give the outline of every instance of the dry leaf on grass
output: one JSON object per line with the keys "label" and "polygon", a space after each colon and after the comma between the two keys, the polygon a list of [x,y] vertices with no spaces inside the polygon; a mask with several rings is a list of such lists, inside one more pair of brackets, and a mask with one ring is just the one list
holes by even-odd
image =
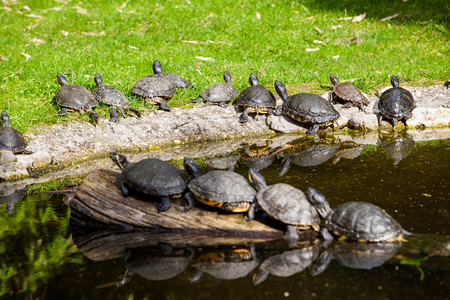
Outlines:
{"label": "dry leaf on grass", "polygon": [[214,59],[209,57],[195,56],[197,57],[193,57],[195,58],[203,61],[207,61],[214,62]]}
{"label": "dry leaf on grass", "polygon": [[352,20],[353,23],[360,22],[366,17],[366,12],[363,13],[363,14],[356,16],[353,17]]}
{"label": "dry leaf on grass", "polygon": [[313,43],[319,44],[326,45],[326,43],[322,41],[318,40],[313,40]]}
{"label": "dry leaf on grass", "polygon": [[230,43],[222,41],[217,41],[217,42],[209,40],[208,41],[204,41],[188,40],[182,40],[180,41],[184,43],[197,44],[205,44],[212,43],[223,44],[231,46],[234,44]]}
{"label": "dry leaf on grass", "polygon": [[397,12],[396,14],[386,17],[380,20],[382,22],[384,22],[395,18],[399,16],[399,15]]}
{"label": "dry leaf on grass", "polygon": [[104,36],[104,31],[98,33],[90,32],[81,32],[81,34],[87,36],[91,36],[95,37]]}
{"label": "dry leaf on grass", "polygon": [[256,17],[259,21],[261,19],[261,15],[258,11],[256,14]]}
{"label": "dry leaf on grass", "polygon": [[33,38],[29,41],[35,44],[37,46],[42,45],[40,44],[44,44],[47,42],[44,40],[36,38]]}
{"label": "dry leaf on grass", "polygon": [[319,50],[319,48],[306,48],[305,51],[308,52],[314,52]]}
{"label": "dry leaf on grass", "polygon": [[83,7],[76,6],[72,7],[76,9],[78,14],[80,14],[87,15],[88,13],[87,14],[87,9],[81,8]]}
{"label": "dry leaf on grass", "polygon": [[129,48],[136,50],[138,50],[138,48],[134,46],[130,45],[129,44]]}
{"label": "dry leaf on grass", "polygon": [[21,53],[24,57],[25,55],[25,59],[26,58],[24,62],[26,62],[32,57],[30,55],[23,52]]}
{"label": "dry leaf on grass", "polygon": [[316,27],[313,28],[320,34],[324,33],[323,32],[321,29],[316,26]]}
{"label": "dry leaf on grass", "polygon": [[1,55],[0,56],[0,60],[5,61],[7,61],[7,59]]}
{"label": "dry leaf on grass", "polygon": [[336,55],[336,56],[331,57],[336,60],[340,58],[340,55]]}
{"label": "dry leaf on grass", "polygon": [[342,28],[342,25],[334,25],[330,27],[330,29],[335,30],[335,29]]}
{"label": "dry leaf on grass", "polygon": [[62,29],[61,34],[66,37],[69,35],[69,32],[64,30],[63,31]]}
{"label": "dry leaf on grass", "polygon": [[45,18],[39,15],[33,14],[26,14],[28,15],[24,15],[27,17],[41,19],[45,19]]}

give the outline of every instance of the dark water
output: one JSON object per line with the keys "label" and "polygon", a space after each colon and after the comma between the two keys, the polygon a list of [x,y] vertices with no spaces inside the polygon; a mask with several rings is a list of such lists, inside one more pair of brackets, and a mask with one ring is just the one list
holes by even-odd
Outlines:
{"label": "dark water", "polygon": [[[333,208],[346,201],[367,201],[382,207],[409,231],[420,234],[401,244],[381,244],[333,243],[326,247],[318,240],[307,239],[290,249],[284,240],[264,242],[240,242],[230,245],[220,240],[212,242],[194,241],[183,243],[183,237],[140,233],[76,230],[69,224],[69,210],[65,204],[66,196],[32,193],[16,204],[11,215],[4,206],[0,211],[1,236],[0,242],[1,292],[4,298],[62,299],[102,299],[314,299],[448,299],[450,294],[450,258],[436,252],[429,256],[431,246],[450,241],[450,188],[450,145],[448,141],[415,142],[407,137],[397,138],[385,138],[379,146],[340,143],[330,140],[315,142],[310,139],[299,139],[291,142],[293,147],[284,151],[271,147],[269,142],[237,149],[233,154],[241,156],[231,160],[236,172],[246,175],[249,166],[259,168],[269,184],[285,182],[303,190],[311,186],[324,193]],[[122,245],[139,239],[142,246],[129,249]],[[203,159],[198,162],[206,169],[211,160]],[[350,148],[353,153],[341,151]]]}

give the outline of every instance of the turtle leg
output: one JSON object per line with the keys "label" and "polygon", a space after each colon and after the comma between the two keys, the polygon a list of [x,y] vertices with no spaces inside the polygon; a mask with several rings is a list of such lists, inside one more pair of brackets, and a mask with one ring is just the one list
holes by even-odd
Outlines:
{"label": "turtle leg", "polygon": [[394,129],[395,130],[396,130],[397,124],[397,119],[396,118],[392,118],[392,125]]}
{"label": "turtle leg", "polygon": [[320,255],[314,262],[311,268],[311,274],[312,276],[316,276],[324,272],[328,267],[331,261],[333,256],[331,251],[324,250]]}
{"label": "turtle leg", "polygon": [[343,107],[346,108],[351,108],[353,105],[353,103],[351,102],[346,102]]}
{"label": "turtle leg", "polygon": [[223,108],[227,108],[228,105],[227,104],[225,101],[223,101],[219,103],[219,106]]}
{"label": "turtle leg", "polygon": [[139,118],[141,118],[141,113],[136,109],[132,107],[128,106],[125,107],[125,108],[131,111]]}
{"label": "turtle leg", "polygon": [[134,271],[130,271],[129,269],[126,269],[125,273],[121,281],[116,283],[116,287],[121,287],[123,286],[130,281],[134,274]]}
{"label": "turtle leg", "polygon": [[379,126],[382,120],[382,114],[380,113],[377,114],[377,115],[378,122]]}
{"label": "turtle leg", "polygon": [[243,112],[239,118],[239,123],[246,123],[248,120],[248,112],[252,109],[249,107],[247,107]]}
{"label": "turtle leg", "polygon": [[192,193],[188,192],[186,194],[185,192],[184,198],[187,202],[187,203],[184,207],[184,211],[186,212],[191,209],[191,208],[195,206],[196,202],[195,198],[193,197]]}
{"label": "turtle leg", "polygon": [[278,105],[274,111],[273,114],[276,116],[280,116],[282,111],[282,105]]}
{"label": "turtle leg", "polygon": [[268,108],[268,115],[273,115],[274,113],[274,109],[272,108]]}
{"label": "turtle leg", "polygon": [[307,131],[306,134],[317,134],[319,130],[320,127],[319,124],[315,123],[314,124],[313,123]]}
{"label": "turtle leg", "polygon": [[284,157],[281,164],[279,171],[279,177],[284,176],[282,175],[286,174],[290,167],[290,159],[289,159],[286,157]]}
{"label": "turtle leg", "polygon": [[117,123],[119,119],[119,116],[117,112],[116,111],[114,106],[110,106],[110,122]]}
{"label": "turtle leg", "polygon": [[188,101],[191,103],[196,103],[203,100],[203,98],[199,96],[197,98],[193,98]]}
{"label": "turtle leg", "polygon": [[245,220],[248,221],[253,220],[255,217],[255,211],[256,205],[256,201],[255,201],[251,204],[246,216],[245,215]]}
{"label": "turtle leg", "polygon": [[329,99],[328,99],[330,103],[334,103],[334,100],[335,94],[333,91],[329,93]]}
{"label": "turtle leg", "polygon": [[68,112],[66,108],[62,108],[57,114],[57,116],[63,116],[67,114],[67,112]]}
{"label": "turtle leg", "polygon": [[298,240],[299,236],[297,231],[297,227],[294,225],[287,225],[287,228],[286,232],[284,236],[285,239],[292,240]]}
{"label": "turtle leg", "polygon": [[165,111],[166,111],[170,112],[172,109],[172,108],[168,106],[167,101],[165,99],[161,99],[160,108],[164,110]]}
{"label": "turtle leg", "polygon": [[124,119],[125,117],[126,119],[126,116],[124,112],[124,108],[121,106],[116,107],[120,110],[119,111]]}
{"label": "turtle leg", "polygon": [[127,197],[129,194],[129,190],[127,186],[126,186],[124,182],[122,182],[121,185],[121,189],[124,197]]}
{"label": "turtle leg", "polygon": [[98,122],[99,116],[95,111],[93,108],[90,108],[89,110],[94,119],[94,123],[97,124]]}
{"label": "turtle leg", "polygon": [[165,211],[170,208],[171,204],[170,198],[166,196],[162,196],[160,199],[160,203],[157,204],[157,208],[158,212],[162,212]]}

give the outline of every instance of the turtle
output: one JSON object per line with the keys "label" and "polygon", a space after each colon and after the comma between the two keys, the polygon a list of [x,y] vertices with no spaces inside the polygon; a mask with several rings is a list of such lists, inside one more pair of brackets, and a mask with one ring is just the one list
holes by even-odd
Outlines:
{"label": "turtle", "polygon": [[277,156],[279,154],[287,149],[288,149],[294,146],[290,145],[286,145],[282,147],[281,146],[275,147],[264,146],[260,147],[253,147],[249,145],[244,145],[244,153],[241,157],[241,161],[247,166],[256,170],[259,171],[268,167],[271,165]]}
{"label": "turtle", "polygon": [[405,241],[404,236],[411,235],[411,233],[403,229],[401,225],[391,216],[379,207],[371,203],[365,202],[357,202],[353,201],[344,203],[333,209],[331,209],[328,202],[323,194],[311,187],[306,192],[311,203],[315,206],[321,217],[325,219],[325,229],[327,229],[334,235],[342,239],[346,239],[361,242],[401,242]]}
{"label": "turtle", "polygon": [[336,99],[336,98],[341,100],[345,102],[344,107],[348,108],[352,106],[359,107],[359,109],[363,111],[368,104],[368,100],[356,86],[350,83],[343,83],[341,84],[336,76],[330,73],[330,79],[333,85],[333,92],[329,93],[330,101],[333,103]]}
{"label": "turtle", "polygon": [[185,79],[179,75],[174,73],[163,73],[163,69],[161,64],[158,60],[154,60],[153,64],[153,68],[154,74],[158,76],[168,80],[175,84],[176,87],[185,88],[191,87],[193,85]]}
{"label": "turtle", "polygon": [[249,79],[250,86],[240,93],[236,101],[236,105],[241,106],[244,110],[239,119],[239,123],[246,123],[248,120],[248,114],[252,112],[256,112],[256,114],[263,113],[273,114],[274,110],[276,106],[276,100],[272,92],[263,86],[259,85],[259,81],[255,74],[251,72]]}
{"label": "turtle", "polygon": [[171,112],[172,108],[167,105],[167,100],[173,97],[176,92],[176,85],[171,81],[163,76],[155,75],[150,75],[140,78],[134,86],[131,91],[131,93],[141,96],[144,100],[144,103],[150,103],[159,105],[161,109]]}
{"label": "turtle", "polygon": [[445,85],[447,89],[448,89],[450,85],[450,81],[446,81],[444,84],[444,87]]}
{"label": "turtle", "polygon": [[92,93],[98,102],[102,102],[110,106],[110,110],[111,120],[109,121],[116,123],[119,117],[115,109],[118,108],[122,116],[125,117],[124,108],[132,111],[139,119],[141,116],[140,112],[136,109],[129,106],[130,101],[124,96],[124,94],[115,88],[110,86],[104,86],[101,76],[97,72],[94,76],[94,80],[97,86],[92,92]]}
{"label": "turtle", "polygon": [[202,203],[211,206],[219,208],[226,211],[239,213],[242,212],[247,212],[246,220],[250,220],[254,218],[255,202],[256,191],[246,178],[239,174],[234,172],[221,170],[212,170],[203,175],[197,164],[191,158],[185,158],[184,163],[185,169],[193,178],[188,185],[190,192]]}
{"label": "turtle", "polygon": [[320,216],[315,208],[309,201],[304,193],[299,189],[285,183],[278,183],[273,185],[267,186],[265,179],[256,169],[249,168],[249,178],[254,185],[257,191],[256,199],[259,206],[270,216],[286,224],[287,228],[285,238],[289,240],[297,240],[299,237],[298,230],[303,230],[312,229],[315,231],[319,231]]}
{"label": "turtle", "polygon": [[66,115],[68,111],[89,111],[94,119],[94,123],[98,123],[98,114],[94,111],[94,107],[98,106],[98,102],[92,94],[85,88],[79,85],[69,85],[66,78],[63,74],[59,73],[57,75],[57,80],[61,87],[57,92],[55,96],[57,103],[61,106],[61,110],[56,115],[61,116]]}
{"label": "turtle", "polygon": [[15,154],[30,154],[33,152],[26,150],[27,144],[23,135],[18,131],[10,126],[10,120],[8,115],[6,111],[1,111],[1,118],[3,125],[0,129],[0,149],[11,151]]}
{"label": "turtle", "polygon": [[378,106],[379,111],[378,116],[378,121],[381,122],[382,118],[385,117],[392,120],[392,124],[395,130],[398,120],[403,120],[406,126],[406,120],[412,117],[412,112],[416,106],[414,99],[411,93],[407,90],[403,88],[399,87],[399,81],[396,76],[391,76],[391,83],[393,87],[388,89],[382,93],[379,99]]}
{"label": "turtle", "polygon": [[190,99],[189,102],[194,103],[203,100],[205,101],[205,104],[210,104],[217,103],[220,107],[227,108],[227,102],[233,100],[239,93],[231,84],[231,76],[227,69],[224,73],[224,82],[214,84],[210,86],[206,89],[196,98]]}
{"label": "turtle", "polygon": [[297,121],[311,124],[306,133],[309,134],[315,134],[318,132],[321,125],[325,125],[332,124],[340,115],[330,102],[319,96],[311,93],[302,93],[288,96],[285,86],[278,80],[275,83],[275,88],[278,94],[283,101],[283,105],[276,107],[276,114],[279,114],[281,110],[289,117]]}
{"label": "turtle", "polygon": [[[184,173],[170,163],[153,158],[147,158],[135,163],[129,163],[126,157],[111,151],[110,155],[112,159],[122,170],[121,190],[125,198],[130,194],[130,189],[146,194],[150,196],[155,196],[160,198],[160,203],[156,204],[158,212],[162,212],[170,208],[171,204],[170,197],[176,198],[187,191],[187,178]],[[185,195],[185,199],[189,202],[185,205],[185,211],[189,210],[193,205],[193,201],[189,195]]]}
{"label": "turtle", "polygon": [[415,149],[415,141],[411,137],[406,136],[402,137],[398,137],[388,140],[382,141],[380,144],[380,148],[387,158],[393,160],[393,165],[396,166],[400,163],[400,161],[409,156]]}

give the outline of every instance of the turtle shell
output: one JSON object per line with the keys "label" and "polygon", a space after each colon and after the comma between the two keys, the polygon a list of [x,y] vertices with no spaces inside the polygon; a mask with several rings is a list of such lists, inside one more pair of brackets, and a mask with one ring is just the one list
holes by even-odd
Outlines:
{"label": "turtle shell", "polygon": [[192,84],[185,79],[181,76],[177,74],[173,73],[157,73],[159,74],[154,74],[173,83],[177,87],[186,88],[191,86]]}
{"label": "turtle shell", "polygon": [[236,101],[237,105],[245,107],[251,107],[259,110],[259,112],[262,112],[269,108],[276,108],[276,100],[274,96],[271,91],[264,87],[260,85],[251,85],[244,90],[239,96]]}
{"label": "turtle shell", "polygon": [[274,218],[283,222],[291,225],[312,226],[320,223],[320,218],[315,208],[308,200],[305,194],[300,190],[288,184],[282,183],[271,185],[262,190],[258,191],[257,198],[258,203],[265,212]]}
{"label": "turtle shell", "polygon": [[167,162],[156,159],[148,158],[135,163],[131,163],[124,168],[122,172],[124,183],[128,186],[139,192],[155,196],[169,196],[183,193],[186,189],[187,178],[184,173],[171,164]]}
{"label": "turtle shell", "polygon": [[207,101],[214,102],[220,102],[229,101],[239,95],[239,93],[232,85],[228,83],[223,82],[221,83],[216,83],[212,85],[205,90],[200,94],[200,97]]}
{"label": "turtle shell", "polygon": [[365,202],[347,202],[337,207],[329,213],[325,220],[328,228],[333,234],[353,240],[364,242],[384,242],[401,241],[405,232],[398,222],[378,206]]}
{"label": "turtle shell", "polygon": [[404,118],[408,119],[412,116],[412,112],[415,107],[414,99],[411,93],[405,89],[398,87],[393,87],[383,92],[379,99],[378,106],[380,112],[385,116],[392,119],[400,119]]}
{"label": "turtle shell", "polygon": [[340,115],[338,111],[333,107],[333,105],[321,97],[317,95],[310,93],[302,93],[294,95],[288,97],[282,107],[283,112],[287,115],[295,120],[302,122],[305,122],[313,124],[321,124],[331,122],[337,119]]}
{"label": "turtle shell", "polygon": [[115,88],[110,86],[102,86],[95,88],[92,92],[92,93],[96,99],[100,102],[102,102],[108,105],[121,107],[126,106],[131,102],[124,96],[124,94]]}
{"label": "turtle shell", "polygon": [[343,83],[334,87],[334,91],[339,98],[346,101],[351,101],[351,102],[367,104],[368,100],[357,87],[352,84],[348,83]]}
{"label": "turtle shell", "polygon": [[94,96],[85,88],[81,86],[77,85],[63,85],[60,89],[55,96],[57,101],[60,106],[77,110],[86,110],[94,107],[98,105],[98,103]]}
{"label": "turtle shell", "polygon": [[214,206],[226,210],[236,212],[244,212],[249,210],[251,204],[254,200],[256,193],[255,189],[250,185],[246,178],[239,174],[233,172],[220,170],[214,170],[193,179],[188,185],[190,190],[200,202],[210,206]]}
{"label": "turtle shell", "polygon": [[145,98],[154,98],[155,102],[159,103],[161,101],[157,98],[171,99],[176,92],[176,86],[170,81],[162,77],[158,75],[152,75],[146,76],[138,80],[138,81],[132,89],[131,93],[139,95]]}
{"label": "turtle shell", "polygon": [[0,127],[0,149],[11,151],[14,153],[19,153],[24,151],[27,146],[27,144],[23,136],[20,132],[15,129],[11,127]]}

